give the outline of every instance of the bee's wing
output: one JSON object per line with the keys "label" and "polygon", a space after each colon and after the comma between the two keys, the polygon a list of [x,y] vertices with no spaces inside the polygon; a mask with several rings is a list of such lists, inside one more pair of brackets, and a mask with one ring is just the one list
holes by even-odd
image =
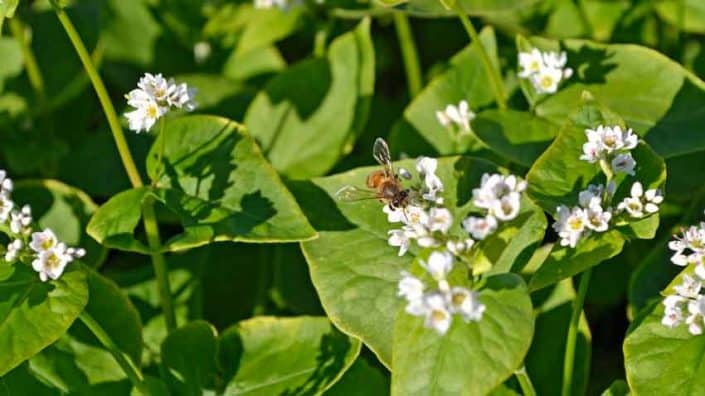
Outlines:
{"label": "bee's wing", "polygon": [[379,163],[385,167],[385,171],[388,177],[395,177],[388,145],[382,138],[377,138],[374,143],[373,150],[373,156]]}
{"label": "bee's wing", "polygon": [[370,199],[378,199],[378,193],[372,190],[355,187],[356,186],[346,185],[339,189],[336,193],[336,198],[341,201],[347,202],[351,202]]}

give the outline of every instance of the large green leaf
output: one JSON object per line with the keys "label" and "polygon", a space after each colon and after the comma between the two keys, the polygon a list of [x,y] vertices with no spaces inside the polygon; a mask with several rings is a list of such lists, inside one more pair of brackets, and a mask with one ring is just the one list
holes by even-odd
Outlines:
{"label": "large green leaf", "polygon": [[705,33],[705,3],[698,0],[684,0],[680,1],[660,1],[655,3],[655,9],[660,17],[669,23],[675,25],[678,29],[694,33]]}
{"label": "large green leaf", "polygon": [[[4,60],[0,65],[0,92],[3,92],[4,81],[19,74],[22,70],[23,66],[23,59],[20,45],[17,41],[11,38],[4,37],[0,37],[0,58]],[[2,18],[2,5],[0,5],[0,25]]]}
{"label": "large green leaf", "polygon": [[[405,110],[403,118],[395,125],[390,138],[392,149],[410,154],[432,154],[427,150],[414,149],[412,142],[419,140],[432,150],[443,155],[463,153],[471,148],[475,150],[481,145],[473,135],[469,136],[459,142],[450,131],[441,125],[436,117],[436,111],[445,109],[448,104],[456,105],[462,100],[468,101],[470,108],[474,110],[488,105],[494,101],[494,96],[485,70],[482,64],[476,44],[470,44],[451,58],[448,69],[429,83],[413,100]],[[494,32],[491,28],[485,28],[480,34],[480,39],[494,65],[498,66],[497,47]]]}
{"label": "large green leaf", "polygon": [[224,378],[228,380],[225,394],[234,395],[260,395],[264,396],[280,394],[303,395],[320,394],[333,385],[354,362],[360,350],[360,342],[337,331],[326,318],[314,317],[281,318],[267,317],[257,317],[240,323],[224,331],[220,338],[220,359],[224,372]]}
{"label": "large green leaf", "polygon": [[39,396],[58,396],[62,394],[59,391],[51,388],[34,376],[31,372],[28,364],[22,364],[11,371],[3,375],[0,379],[0,395],[5,396],[10,396],[18,394],[29,394]]}
{"label": "large green leaf", "polygon": [[[144,253],[150,252],[144,242],[135,237],[134,232],[140,222],[142,202],[146,199],[156,200],[174,214],[183,225],[184,232],[171,238],[164,246],[164,250],[181,250],[217,241],[282,242],[314,238],[316,234],[291,195],[281,182],[277,174],[264,159],[253,140],[227,119],[209,116],[191,116],[177,119],[167,124],[164,134],[159,137],[148,160],[148,171],[164,188],[146,187],[125,191],[115,196],[98,209],[88,225],[88,234],[109,247]],[[166,139],[162,165],[157,164],[156,153],[162,143],[161,139]]]}
{"label": "large green leaf", "polygon": [[378,369],[372,366],[361,357],[357,359],[350,368],[336,384],[324,393],[328,396],[389,396],[389,379]]}
{"label": "large green leaf", "polygon": [[88,303],[88,289],[85,272],[76,265],[69,265],[68,269],[59,279],[49,282],[41,282],[37,273],[21,262],[11,266],[2,262],[0,269],[0,338],[0,375],[3,375],[61,337]]}
{"label": "large green leaf", "polygon": [[101,32],[101,42],[105,49],[105,56],[111,60],[132,62],[141,65],[147,65],[151,63],[155,55],[155,46],[161,31],[161,27],[153,16],[148,6],[148,2],[144,0],[109,0],[105,4],[108,16],[106,25]]}
{"label": "large green leaf", "polygon": [[86,255],[81,261],[93,267],[99,267],[104,260],[107,252],[105,248],[98,244],[84,232],[86,226],[91,216],[98,207],[87,194],[75,188],[54,180],[22,180],[15,183],[13,194],[14,201],[19,205],[29,204],[32,209],[33,218],[41,228],[50,228],[60,240],[70,246],[78,246],[86,249]]}
{"label": "large green leaf", "polygon": [[664,304],[656,303],[646,308],[639,319],[635,322],[624,342],[624,354],[627,379],[631,390],[635,394],[654,395],[676,394],[686,396],[702,394],[703,379],[705,372],[705,336],[694,336],[689,333],[686,325],[671,329],[660,323],[664,312]]}
{"label": "large green leaf", "polygon": [[441,336],[431,329],[425,328],[422,318],[409,315],[404,309],[400,309],[395,323],[392,384],[392,395],[484,395],[499,385],[521,366],[523,358],[530,346],[534,328],[534,320],[531,302],[526,286],[519,276],[512,274],[503,274],[488,278],[486,284],[480,291],[480,299],[487,309],[480,321],[467,323],[455,319],[447,333]]}
{"label": "large green leaf", "polygon": [[[398,257],[396,249],[387,244],[387,231],[396,227],[388,223],[381,204],[375,201],[364,201],[352,203],[336,201],[335,192],[344,185],[364,185],[366,175],[375,168],[359,168],[349,172],[308,182],[291,183],[290,187],[320,234],[320,239],[301,244],[310,269],[312,279],[327,315],[342,330],[362,339],[378,356],[385,365],[392,366],[392,339],[395,315],[402,302],[396,295],[401,270],[409,268],[414,252],[406,253],[412,256]],[[536,245],[543,238],[545,223],[544,215],[530,200],[524,199],[521,213],[515,220],[501,226],[495,234],[478,244],[477,264],[487,270],[501,272],[509,271],[514,266],[521,267],[531,255]],[[439,158],[437,174],[445,184],[445,204],[451,211],[456,220],[452,232],[465,236],[458,223],[473,209],[471,201],[472,189],[479,186],[482,173],[498,171],[495,165],[482,160],[460,157]],[[411,169],[414,164],[410,161],[402,161],[399,165]],[[498,269],[490,268],[494,264]]]}
{"label": "large green leaf", "polygon": [[255,98],[247,112],[245,123],[252,136],[257,139],[266,155],[277,170],[292,178],[304,178],[321,175],[332,168],[341,156],[351,149],[350,141],[361,132],[365,122],[374,86],[374,54],[369,31],[370,21],[366,19],[361,22],[356,29],[337,38],[330,46],[327,57],[307,60],[293,66],[270,81],[262,92]]}
{"label": "large green leaf", "polygon": [[581,92],[588,89],[597,100],[621,116],[628,127],[632,128],[648,142],[661,156],[668,157],[705,150],[705,134],[701,133],[701,126],[705,120],[705,112],[700,110],[705,102],[705,83],[677,63],[651,49],[629,44],[604,45],[582,40],[565,40],[561,48],[567,52],[568,64],[576,72],[556,94],[547,97],[538,103],[535,110],[538,115],[559,123],[581,106]]}
{"label": "large green leaf", "polygon": [[177,394],[190,395],[201,395],[205,386],[213,381],[217,368],[217,353],[218,343],[216,330],[211,325],[204,321],[195,321],[185,325],[170,334],[161,346],[163,364],[176,374],[172,380]]}

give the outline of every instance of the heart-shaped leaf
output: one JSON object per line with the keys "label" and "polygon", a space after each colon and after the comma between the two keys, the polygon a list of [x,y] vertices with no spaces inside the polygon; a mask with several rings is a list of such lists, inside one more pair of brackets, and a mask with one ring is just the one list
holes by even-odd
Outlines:
{"label": "heart-shaped leaf", "polygon": [[442,336],[425,327],[423,319],[410,315],[400,308],[395,324],[393,361],[392,395],[484,395],[499,385],[519,367],[530,345],[534,328],[534,320],[531,301],[526,286],[519,276],[512,274],[503,274],[487,278],[487,283],[480,291],[480,300],[486,307],[482,320],[475,322],[465,323],[460,320],[454,320],[448,332]]}
{"label": "heart-shaped leaf", "polygon": [[218,343],[216,330],[211,325],[204,321],[197,321],[186,324],[168,335],[161,347],[163,364],[176,374],[172,378],[174,389],[178,394],[189,395],[201,395],[206,385],[212,383],[217,369],[217,353]]}
{"label": "heart-shaped leaf", "polygon": [[[380,203],[372,200],[351,203],[337,201],[334,193],[344,185],[364,185],[367,174],[376,168],[357,168],[342,174],[305,182],[292,183],[290,187],[320,234],[320,239],[301,244],[310,269],[312,279],[327,315],[342,330],[359,338],[376,353],[382,362],[389,367],[392,359],[392,340],[395,316],[403,301],[396,294],[401,271],[410,267],[413,257],[399,257],[396,249],[387,244],[387,231],[395,227],[388,223]],[[477,263],[486,263],[491,272],[491,265],[498,265],[497,272],[509,271],[514,265],[521,267],[531,255],[536,245],[543,238],[545,223],[544,214],[527,198],[522,203],[522,210],[516,219],[501,226],[496,233],[479,243]],[[461,157],[439,158],[437,174],[445,185],[444,202],[456,220],[452,232],[467,236],[458,223],[472,210],[472,189],[479,186],[482,174],[497,172],[497,167],[487,161]],[[410,161],[403,161],[396,165],[412,169],[414,164]]]}
{"label": "heart-shaped leaf", "polygon": [[85,272],[76,265],[69,265],[68,269],[59,279],[49,282],[41,282],[37,273],[27,265],[19,262],[13,265],[0,264],[0,327],[0,367],[0,377],[61,337],[75,320],[88,302],[88,289]]}
{"label": "heart-shaped leaf", "polygon": [[[140,222],[142,205],[145,199],[156,200],[178,217],[185,231],[171,239],[164,246],[164,250],[183,250],[215,241],[281,242],[314,238],[315,233],[288,190],[284,186],[276,173],[262,156],[254,141],[246,134],[237,130],[233,122],[223,118],[208,116],[182,117],[167,124],[164,134],[159,137],[148,159],[147,170],[164,188],[145,187],[126,191],[116,195],[98,209],[88,225],[87,233],[108,247],[148,254],[149,248],[133,234]],[[156,152],[162,143],[161,139],[165,139],[163,161],[158,164]]]}
{"label": "heart-shaped leaf", "polygon": [[362,21],[354,31],[344,34],[331,43],[327,57],[307,60],[293,66],[270,81],[262,92],[255,98],[246,114],[245,123],[252,136],[257,139],[275,169],[292,178],[304,178],[321,175],[332,168],[341,156],[352,148],[350,142],[361,132],[366,120],[374,85],[374,53],[369,31],[370,21],[366,19]]}

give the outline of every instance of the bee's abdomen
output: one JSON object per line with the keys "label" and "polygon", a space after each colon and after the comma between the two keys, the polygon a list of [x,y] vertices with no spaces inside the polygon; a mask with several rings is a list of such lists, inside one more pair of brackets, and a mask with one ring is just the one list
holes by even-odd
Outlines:
{"label": "bee's abdomen", "polygon": [[377,188],[384,182],[386,177],[384,171],[376,171],[371,173],[367,176],[367,178],[366,183],[369,188]]}

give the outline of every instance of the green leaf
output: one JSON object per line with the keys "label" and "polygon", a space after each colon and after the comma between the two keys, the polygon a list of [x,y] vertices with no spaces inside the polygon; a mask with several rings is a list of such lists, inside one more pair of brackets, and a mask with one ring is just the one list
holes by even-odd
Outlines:
{"label": "green leaf", "polygon": [[671,329],[661,324],[664,308],[663,304],[657,303],[646,308],[639,319],[633,325],[630,332],[626,338],[623,346],[627,379],[630,388],[634,394],[676,394],[685,396],[701,394],[703,382],[704,366],[705,337],[690,335],[686,325]]}
{"label": "green leaf", "polygon": [[513,162],[529,168],[533,163],[544,151],[558,133],[559,127],[545,120],[530,113],[511,110],[488,110],[479,114],[472,122],[472,128],[478,138],[493,151]]}
{"label": "green leaf", "polygon": [[667,158],[678,155],[705,150],[705,138],[700,127],[705,121],[705,112],[692,110],[705,106],[705,83],[677,63],[651,49],[629,44],[614,44],[608,45],[579,40],[565,40],[560,47],[567,52],[568,65],[576,72],[556,94],[546,97],[535,108],[537,115],[559,123],[581,106],[581,93],[586,90],[591,92],[598,101],[621,116],[628,127],[632,128],[648,142],[661,155]]}
{"label": "green leaf", "polygon": [[2,293],[0,300],[0,348],[3,352],[0,356],[0,377],[61,337],[88,303],[88,291],[85,272],[75,265],[69,265],[68,269],[59,279],[49,282],[41,282],[37,273],[27,265],[20,263],[10,266],[6,264],[0,264],[0,286]]}
{"label": "green leaf", "polygon": [[441,336],[431,329],[424,328],[424,319],[410,315],[400,308],[395,324],[392,384],[392,395],[484,395],[499,385],[521,366],[523,358],[529,348],[534,328],[534,321],[531,302],[525,285],[519,276],[512,274],[504,274],[488,278],[485,286],[480,291],[480,300],[487,306],[481,321],[466,323],[456,317],[447,333]]}
{"label": "green leaf", "polygon": [[389,379],[378,369],[372,366],[361,357],[359,357],[350,368],[336,384],[325,392],[324,395],[331,396],[389,396]]}
{"label": "green leaf", "polygon": [[105,259],[107,250],[85,234],[84,230],[97,206],[87,194],[80,190],[57,181],[48,179],[46,180],[21,180],[15,183],[13,194],[14,201],[19,205],[29,204],[32,209],[33,218],[40,228],[50,228],[60,240],[70,246],[82,247],[86,250],[86,254],[81,261],[94,268],[99,267]]}
{"label": "green leaf", "polygon": [[[23,58],[20,46],[17,41],[11,38],[4,37],[0,37],[0,59],[4,59],[0,64],[0,92],[4,91],[3,90],[5,80],[18,75],[23,71]],[[2,5],[0,5],[0,25],[2,18]]]}
{"label": "green leaf", "polygon": [[[161,174],[158,184],[167,188],[144,187],[125,191],[115,196],[98,209],[88,225],[88,234],[108,247],[149,254],[149,249],[144,242],[135,237],[134,232],[140,222],[142,202],[146,199],[155,200],[164,206],[180,220],[184,232],[173,237],[164,244],[164,250],[182,250],[217,241],[277,242],[296,241],[315,237],[315,232],[276,173],[262,157],[255,143],[229,120],[211,116],[191,116],[177,119],[167,124],[164,134],[159,137],[148,159],[148,173],[154,178]],[[162,172],[155,158],[163,138],[166,138]]]}
{"label": "green leaf", "polygon": [[[505,14],[527,8],[534,3],[532,0],[456,0],[444,2],[449,5],[457,2],[462,9],[466,11],[467,14],[477,16],[488,16]],[[433,17],[454,15],[454,12],[450,10],[438,0],[408,0],[405,7],[406,11],[413,15],[418,16]],[[398,4],[405,1],[385,0],[387,5],[391,5]]]}
{"label": "green leaf", "polygon": [[[429,83],[413,100],[405,110],[403,118],[395,125],[390,138],[390,145],[396,151],[402,151],[413,155],[422,153],[417,150],[409,149],[411,136],[424,142],[429,148],[442,155],[463,153],[471,149],[475,151],[482,145],[473,134],[459,139],[451,130],[442,126],[437,119],[435,112],[443,109],[450,104],[456,105],[462,100],[466,100],[473,111],[491,104],[494,100],[494,95],[489,83],[489,79],[480,59],[477,45],[470,44],[451,58],[448,69]],[[480,33],[480,39],[495,67],[499,64],[497,56],[497,45],[493,28],[485,28]],[[425,155],[432,154],[426,149]]]}
{"label": "green leaf", "polygon": [[621,234],[615,230],[603,233],[596,234],[579,242],[575,248],[565,247],[555,244],[550,255],[532,277],[529,283],[529,288],[532,292],[577,274],[621,253],[625,241]]}
{"label": "green leaf", "polygon": [[291,178],[304,178],[321,175],[331,169],[343,154],[351,150],[350,141],[361,132],[366,120],[374,83],[374,54],[369,31],[370,21],[365,18],[354,31],[345,34],[333,41],[325,58],[310,59],[296,64],[271,80],[260,94],[255,98],[247,112],[245,123],[252,136],[256,138],[276,169]]}
{"label": "green leaf", "polygon": [[[560,386],[556,385],[562,383],[564,357],[567,333],[572,313],[572,303],[575,297],[575,291],[569,278],[558,283],[552,288],[543,290],[540,294],[542,301],[533,303],[537,306],[535,332],[531,347],[525,359],[526,369],[538,395],[556,396],[560,394]],[[579,323],[576,345],[576,353],[572,387],[575,394],[584,394],[588,384],[591,354],[591,335],[587,321],[583,315]]]}
{"label": "green leaf", "polygon": [[19,0],[7,0],[0,3],[0,30],[1,32],[4,18],[13,18],[15,10],[19,4]]}
{"label": "green leaf", "polygon": [[153,16],[148,6],[148,2],[143,0],[110,0],[105,3],[108,22],[101,32],[101,42],[105,49],[105,57],[115,61],[131,62],[141,65],[148,65],[153,61],[155,54],[155,46],[162,29]]}
{"label": "green leaf", "polygon": [[312,394],[320,394],[333,385],[354,362],[360,350],[360,342],[341,333],[333,327],[326,318],[312,317],[278,318],[270,317],[257,317],[240,323],[224,331],[220,338],[220,360],[226,378],[233,378],[228,381],[225,395],[241,395]]}
{"label": "green leaf", "polygon": [[654,4],[657,14],[664,20],[681,30],[692,33],[705,33],[705,3],[698,0],[684,0],[680,1],[662,1]]}
{"label": "green leaf", "polygon": [[610,387],[603,392],[600,396],[627,396],[631,393],[628,384],[623,380],[615,380],[610,386]]}
{"label": "green leaf", "polygon": [[[387,231],[395,227],[387,222],[380,203],[371,200],[352,203],[336,201],[335,192],[344,185],[363,186],[368,173],[379,168],[368,167],[306,182],[291,183],[290,187],[319,233],[319,239],[301,244],[309,266],[312,279],[327,315],[342,330],[359,338],[372,349],[386,366],[390,368],[392,357],[392,339],[395,315],[402,302],[396,295],[400,271],[409,267],[415,252],[410,252],[412,257],[398,257],[397,249],[389,246]],[[496,272],[509,271],[515,264],[520,268],[531,255],[536,244],[543,238],[545,223],[544,215],[530,200],[524,199],[519,217],[502,225],[495,234],[479,243],[477,262]],[[439,159],[437,174],[444,183],[445,206],[450,210],[456,220],[451,232],[460,235],[467,235],[458,224],[473,210],[471,201],[472,188],[478,187],[483,173],[498,171],[497,167],[486,161],[471,158],[449,157]],[[413,161],[403,161],[396,165],[413,169]]]}
{"label": "green leaf", "polygon": [[201,395],[205,386],[212,382],[217,369],[216,358],[218,343],[216,330],[211,325],[204,321],[196,321],[187,324],[172,332],[166,339],[161,347],[163,364],[173,373],[172,378],[174,390],[179,394],[190,395]]}
{"label": "green leaf", "polygon": [[47,395],[56,396],[62,395],[59,391],[51,388],[38,379],[30,370],[28,364],[22,364],[0,378],[0,395],[5,396],[9,396],[21,394],[29,394],[37,396],[43,396]]}

